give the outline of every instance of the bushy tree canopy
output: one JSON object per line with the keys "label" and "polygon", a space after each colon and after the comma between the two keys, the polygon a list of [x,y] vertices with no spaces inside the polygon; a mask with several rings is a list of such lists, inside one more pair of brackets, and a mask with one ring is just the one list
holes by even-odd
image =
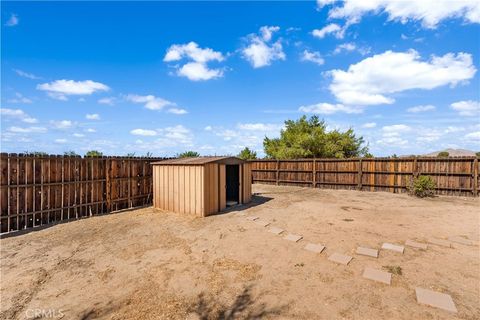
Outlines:
{"label": "bushy tree canopy", "polygon": [[87,152],[86,152],[85,156],[88,157],[102,157],[103,155],[103,153],[99,151],[95,150],[91,150]]}
{"label": "bushy tree canopy", "polygon": [[446,151],[442,151],[438,153],[437,157],[449,157],[449,152]]}
{"label": "bushy tree canopy", "polygon": [[271,139],[266,136],[263,143],[266,156],[270,158],[282,159],[305,158],[341,158],[360,157],[368,154],[368,146],[364,146],[364,141],[363,137],[357,137],[352,128],[342,132],[336,129],[331,131],[326,130],[327,125],[323,119],[321,122],[317,116],[312,116],[308,120],[306,116],[302,116],[299,120],[289,120],[285,121],[285,129],[280,130],[280,138]]}
{"label": "bushy tree canopy", "polygon": [[252,150],[247,147],[245,147],[238,155],[238,157],[244,160],[252,160],[257,158],[257,154],[256,152]]}
{"label": "bushy tree canopy", "polygon": [[185,151],[185,152],[178,154],[177,153],[177,158],[183,158],[194,157],[198,157],[201,155],[197,152],[193,151]]}

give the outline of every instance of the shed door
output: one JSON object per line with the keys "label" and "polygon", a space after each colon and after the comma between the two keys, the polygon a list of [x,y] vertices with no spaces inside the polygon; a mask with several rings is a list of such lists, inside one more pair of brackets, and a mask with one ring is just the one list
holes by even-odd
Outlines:
{"label": "shed door", "polygon": [[239,187],[240,183],[239,176],[239,165],[226,165],[226,202],[227,206],[231,206],[239,203]]}

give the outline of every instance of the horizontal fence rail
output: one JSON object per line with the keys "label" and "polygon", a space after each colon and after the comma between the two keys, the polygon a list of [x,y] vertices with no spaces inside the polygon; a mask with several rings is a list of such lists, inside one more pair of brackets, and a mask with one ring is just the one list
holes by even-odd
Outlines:
{"label": "horizontal fence rail", "polygon": [[123,209],[144,206],[152,203],[152,169],[150,162],[161,160],[165,158],[109,157],[48,156],[37,156],[1,153],[1,170],[0,199],[1,203],[0,228],[1,233],[21,230],[58,222],[82,218],[95,215],[104,214]]}
{"label": "horizontal fence rail", "polygon": [[428,158],[424,157],[415,157],[413,158],[370,158],[336,159],[262,160],[251,160],[252,166],[252,179],[253,183],[300,186],[304,187],[374,191],[384,191],[398,193],[407,191],[414,178],[420,175],[426,175],[432,177],[436,184],[435,194],[469,196],[478,196],[479,192],[479,162],[477,157]]}

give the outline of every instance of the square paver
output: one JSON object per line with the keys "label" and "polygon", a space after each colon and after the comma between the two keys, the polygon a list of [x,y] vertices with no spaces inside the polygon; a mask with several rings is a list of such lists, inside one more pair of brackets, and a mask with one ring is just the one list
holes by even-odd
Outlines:
{"label": "square paver", "polygon": [[291,234],[289,234],[285,236],[284,239],[287,240],[291,241],[296,242],[300,241],[303,237],[299,235]]}
{"label": "square paver", "polygon": [[278,235],[284,232],[284,230],[280,228],[276,227],[271,227],[268,231],[268,232]]}
{"label": "square paver", "polygon": [[447,239],[453,242],[458,243],[460,243],[459,244],[472,246],[473,245],[473,241],[470,240],[460,236],[452,236],[454,237],[450,237]]}
{"label": "square paver", "polygon": [[318,244],[308,243],[304,248],[305,250],[310,251],[316,253],[321,253],[325,248],[325,246]]}
{"label": "square paver", "polygon": [[367,267],[366,267],[363,274],[363,277],[367,279],[375,281],[384,283],[390,285],[391,283],[391,278],[392,274],[388,272],[383,271]]}
{"label": "square paver", "polygon": [[418,287],[415,289],[416,293],[417,302],[421,304],[425,304],[434,307],[456,313],[457,311],[456,307],[450,295],[433,291],[427,289],[419,288]]}
{"label": "square paver", "polygon": [[328,260],[341,264],[346,265],[353,259],[351,256],[344,255],[339,253],[334,253],[328,257]]}
{"label": "square paver", "polygon": [[266,226],[270,225],[270,223],[262,220],[255,220],[254,222],[258,225],[262,226],[263,227],[268,227]]}
{"label": "square paver", "polygon": [[396,252],[403,253],[404,251],[404,246],[397,245],[389,243],[383,243],[382,248],[382,249],[391,250]]}
{"label": "square paver", "polygon": [[257,216],[250,216],[246,218],[246,220],[253,221],[254,221],[260,218]]}
{"label": "square paver", "polygon": [[432,244],[433,244],[450,248],[452,246],[450,241],[442,239],[440,239],[432,238],[427,241]]}
{"label": "square paver", "polygon": [[356,253],[360,255],[363,255],[377,258],[378,256],[378,251],[377,249],[373,249],[364,247],[357,247]]}
{"label": "square paver", "polygon": [[427,244],[418,242],[411,240],[407,240],[405,243],[405,245],[412,247],[421,249],[426,250],[427,248]]}

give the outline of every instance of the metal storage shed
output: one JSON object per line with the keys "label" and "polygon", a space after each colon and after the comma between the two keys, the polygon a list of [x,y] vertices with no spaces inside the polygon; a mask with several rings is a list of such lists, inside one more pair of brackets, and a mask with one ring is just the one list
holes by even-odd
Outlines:
{"label": "metal storage shed", "polygon": [[198,157],[194,158],[183,158],[167,160],[152,163],[153,167],[153,204],[155,208],[182,213],[193,214],[199,216],[207,216],[223,210],[229,205],[249,203],[251,199],[251,169],[250,164],[236,157]]}

